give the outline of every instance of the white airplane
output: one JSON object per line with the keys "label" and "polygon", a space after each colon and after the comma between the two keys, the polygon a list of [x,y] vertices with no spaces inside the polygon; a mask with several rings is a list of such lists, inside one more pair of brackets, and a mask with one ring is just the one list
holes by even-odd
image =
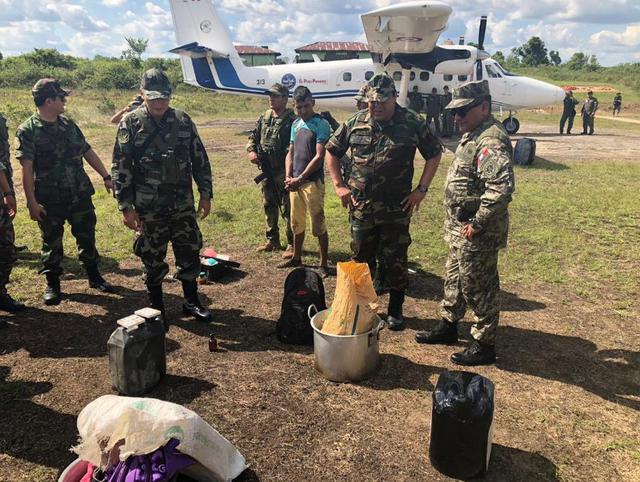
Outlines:
{"label": "white airplane", "polygon": [[478,48],[467,45],[436,45],[439,36],[446,28],[452,8],[444,3],[429,1],[415,1],[397,4],[375,10],[361,16],[371,55],[371,59],[358,59],[249,67],[245,66],[235,48],[225,27],[210,0],[169,0],[179,47],[170,51],[180,55],[183,77],[185,82],[205,89],[242,95],[267,96],[266,89],[278,81],[292,90],[299,85],[307,86],[321,103],[329,101],[353,106],[353,98],[364,83],[377,72],[386,71],[398,82],[399,102],[405,106],[408,90],[417,85],[422,93],[431,93],[434,86],[440,94],[446,84],[452,90],[457,85],[469,80],[487,79],[490,85],[493,107],[501,114],[507,110],[508,116],[503,122],[508,132],[514,134],[519,130],[519,122],[512,114],[519,109],[543,106],[561,102],[565,92],[560,88],[541,81],[508,72],[483,49],[487,17],[481,17]]}

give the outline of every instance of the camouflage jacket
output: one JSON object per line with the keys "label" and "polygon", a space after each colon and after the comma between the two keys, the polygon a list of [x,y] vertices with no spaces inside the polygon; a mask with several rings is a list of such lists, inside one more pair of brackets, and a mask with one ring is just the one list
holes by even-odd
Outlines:
{"label": "camouflage jacket", "polygon": [[270,159],[272,169],[279,171],[284,170],[286,157],[290,142],[291,127],[296,117],[292,109],[287,108],[281,115],[277,117],[273,115],[272,109],[268,109],[265,113],[260,116],[256,122],[256,126],[249,137],[249,141],[247,145],[247,152],[257,152],[257,146],[259,143]]}
{"label": "camouflage jacket", "polygon": [[[181,111],[169,108],[161,122],[156,122],[149,114],[146,107],[142,106],[122,119],[119,125],[113,152],[112,167],[112,177],[119,210],[134,208],[141,213],[166,209],[173,209],[194,205],[192,178],[196,183],[200,196],[206,199],[212,199],[212,175],[210,163],[205,149],[194,124],[189,116]],[[152,136],[156,129],[160,129],[142,153],[145,142]]]}
{"label": "camouflage jacket", "polygon": [[597,111],[599,104],[598,100],[594,97],[590,98],[587,97],[584,101],[583,105],[581,110],[583,115],[589,115],[593,114]]}
{"label": "camouflage jacket", "polygon": [[[515,182],[512,157],[513,153],[509,136],[500,122],[491,116],[474,130],[463,135],[446,178],[444,205],[446,210],[445,229],[445,238],[451,245],[479,251],[499,249],[506,246],[509,223],[508,206],[515,188]],[[470,222],[482,230],[469,241],[464,238],[461,233],[463,226]]]}
{"label": "camouflage jacket", "polygon": [[412,183],[414,171],[414,158],[417,148],[427,161],[442,152],[442,146],[436,137],[431,134],[424,119],[414,112],[396,105],[395,113],[391,120],[383,124],[370,117],[369,112],[365,110],[359,112],[345,122],[334,134],[326,144],[326,150],[340,159],[350,148],[353,161],[352,169],[348,183],[356,203],[352,214],[360,219],[366,215],[372,215],[381,220],[389,220],[408,215],[402,209],[402,201],[412,190]]}
{"label": "camouflage jacket", "polygon": [[4,172],[11,190],[13,189],[12,170],[10,161],[10,157],[8,135],[8,130],[5,118],[0,113],[0,171]]}
{"label": "camouflage jacket", "polygon": [[55,122],[48,122],[44,120],[36,113],[19,126],[16,135],[16,158],[21,161],[27,159],[33,161],[33,166],[35,189],[35,196],[39,203],[68,204],[92,196],[95,192],[91,182],[83,167],[83,157],[91,148],[78,126],[70,118],[60,115]]}

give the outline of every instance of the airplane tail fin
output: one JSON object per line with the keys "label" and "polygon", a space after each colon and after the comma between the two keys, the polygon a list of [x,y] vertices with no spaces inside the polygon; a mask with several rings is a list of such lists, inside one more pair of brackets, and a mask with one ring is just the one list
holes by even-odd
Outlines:
{"label": "airplane tail fin", "polygon": [[170,0],[170,6],[176,34],[177,47],[171,51],[180,55],[183,73],[185,82],[194,84],[198,83],[194,69],[192,59],[210,56],[214,58],[227,58],[238,71],[244,67],[241,59],[237,52],[225,27],[217,13],[211,0]]}

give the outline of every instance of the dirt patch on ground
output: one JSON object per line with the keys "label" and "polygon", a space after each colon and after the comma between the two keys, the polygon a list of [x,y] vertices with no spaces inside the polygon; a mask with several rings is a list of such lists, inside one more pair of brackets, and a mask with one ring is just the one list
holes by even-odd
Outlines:
{"label": "dirt patch on ground", "polygon": [[576,86],[569,85],[561,87],[565,90],[571,90],[578,93],[585,93],[591,91],[595,93],[600,92],[610,93],[617,92],[617,90],[609,86],[597,86],[599,85],[591,86]]}

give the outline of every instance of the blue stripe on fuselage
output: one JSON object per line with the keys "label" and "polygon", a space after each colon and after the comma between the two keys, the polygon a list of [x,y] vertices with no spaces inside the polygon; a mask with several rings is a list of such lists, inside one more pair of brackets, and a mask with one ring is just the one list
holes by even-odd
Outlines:
{"label": "blue stripe on fuselage", "polygon": [[[197,83],[204,88],[230,92],[253,94],[262,94],[267,95],[265,89],[250,88],[241,82],[231,62],[227,59],[213,59],[214,66],[218,74],[220,80],[224,86],[217,85],[213,77],[209,63],[207,58],[192,58],[192,64]],[[354,96],[358,93],[358,89],[341,90],[321,92],[314,93],[314,97],[318,99],[335,98]]]}

